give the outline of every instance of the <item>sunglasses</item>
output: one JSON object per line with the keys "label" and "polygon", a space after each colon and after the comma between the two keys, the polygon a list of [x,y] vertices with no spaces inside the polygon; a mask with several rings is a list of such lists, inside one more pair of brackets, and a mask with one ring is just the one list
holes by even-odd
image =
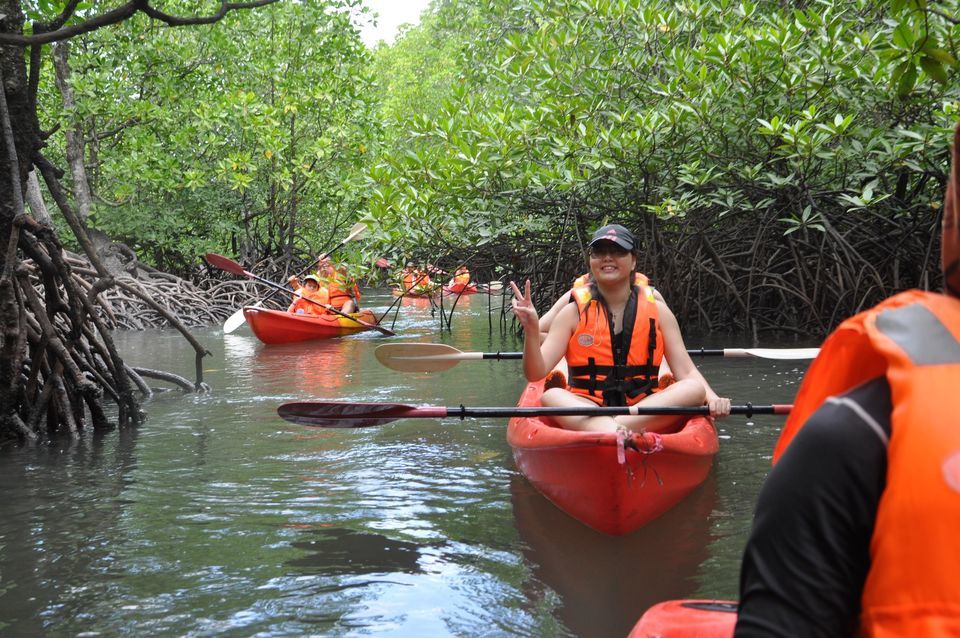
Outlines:
{"label": "sunglasses", "polygon": [[604,256],[621,257],[628,255],[630,251],[618,245],[611,242],[602,242],[590,247],[588,252],[589,252],[590,257],[602,257]]}

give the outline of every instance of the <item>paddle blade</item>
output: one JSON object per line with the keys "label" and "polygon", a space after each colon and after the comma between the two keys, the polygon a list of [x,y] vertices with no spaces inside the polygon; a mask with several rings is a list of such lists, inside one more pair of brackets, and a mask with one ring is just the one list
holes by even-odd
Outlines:
{"label": "paddle blade", "polygon": [[363,235],[367,231],[367,226],[361,222],[358,222],[352,226],[350,232],[343,242],[346,243],[357,239]]}
{"label": "paddle blade", "polygon": [[819,348],[756,348],[752,349],[724,349],[724,357],[754,357],[775,360],[797,360],[814,359],[819,353]]}
{"label": "paddle blade", "polygon": [[390,369],[406,372],[434,372],[447,370],[457,365],[459,361],[468,358],[468,353],[463,353],[453,347],[442,344],[416,343],[383,344],[375,349],[375,355],[379,362]]}
{"label": "paddle blade", "polygon": [[226,320],[223,325],[223,330],[224,334],[229,334],[233,332],[245,323],[246,319],[243,313],[243,308],[240,308],[229,317]]}
{"label": "paddle blade", "polygon": [[206,253],[205,256],[206,261],[215,267],[230,273],[242,276],[247,276],[247,273],[240,264],[221,255],[214,253]]}
{"label": "paddle blade", "polygon": [[420,408],[401,404],[373,403],[329,402],[318,401],[314,402],[294,402],[282,404],[278,409],[278,415],[285,420],[302,425],[332,428],[358,428],[382,425],[402,418],[441,418],[447,415],[446,408]]}

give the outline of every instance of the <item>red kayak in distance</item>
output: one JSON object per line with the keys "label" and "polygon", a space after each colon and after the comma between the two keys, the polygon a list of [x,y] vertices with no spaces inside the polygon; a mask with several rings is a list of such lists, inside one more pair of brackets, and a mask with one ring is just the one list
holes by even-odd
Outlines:
{"label": "red kayak in distance", "polygon": [[660,603],[647,610],[632,630],[627,638],[732,638],[737,620],[737,603],[733,601],[709,600],[675,600]]}
{"label": "red kayak in distance", "polygon": [[476,284],[455,284],[451,286],[444,286],[442,290],[445,296],[463,295],[472,295],[477,293],[478,291]]}
{"label": "red kayak in distance", "polygon": [[[620,445],[616,433],[585,432],[562,429],[545,417],[515,417],[508,422],[507,439],[520,472],[547,498],[566,513],[594,529],[612,535],[628,534],[656,518],[675,505],[706,479],[720,445],[712,419],[697,416],[678,421],[674,430],[656,434],[634,434],[624,447]],[[518,406],[539,406],[544,383],[540,381],[529,384],[521,396]]]}
{"label": "red kayak in distance", "polygon": [[[332,312],[321,315],[297,314],[284,311],[252,307],[244,307],[243,312],[244,316],[255,336],[266,344],[280,344],[344,336],[367,330],[373,329],[349,318]],[[364,310],[349,316],[369,324],[377,324],[377,318],[371,310]]]}

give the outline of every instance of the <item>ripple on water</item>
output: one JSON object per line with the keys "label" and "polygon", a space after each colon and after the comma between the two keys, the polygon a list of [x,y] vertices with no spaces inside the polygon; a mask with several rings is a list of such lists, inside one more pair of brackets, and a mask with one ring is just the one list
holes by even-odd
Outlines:
{"label": "ripple on water", "polygon": [[[473,298],[458,306],[453,332],[439,332],[439,319],[426,308],[402,306],[395,328],[401,336],[391,341],[371,332],[349,338],[278,347],[264,347],[244,328],[229,336],[215,329],[195,333],[213,355],[204,359],[204,379],[214,390],[204,395],[159,394],[147,403],[148,420],[142,427],[40,449],[0,452],[0,484],[7,486],[0,523],[0,634],[183,635],[279,636],[383,634],[403,636],[544,635],[623,636],[646,603],[662,595],[731,595],[756,492],[769,468],[769,454],[782,422],[772,417],[723,420],[721,449],[709,484],[661,520],[629,537],[615,539],[597,534],[558,511],[517,474],[504,436],[505,420],[402,420],[376,428],[336,430],[300,427],[278,419],[275,407],[287,400],[385,401],[418,405],[512,405],[523,387],[519,361],[464,362],[440,375],[406,375],[380,367],[372,352],[381,342],[441,341],[466,351],[519,349],[513,336],[489,333],[486,298]],[[717,392],[741,402],[790,402],[803,369],[793,362],[722,360],[697,362]],[[117,334],[117,342],[129,363],[194,376],[193,352],[174,330]],[[384,312],[393,299],[365,294],[366,302]]]}

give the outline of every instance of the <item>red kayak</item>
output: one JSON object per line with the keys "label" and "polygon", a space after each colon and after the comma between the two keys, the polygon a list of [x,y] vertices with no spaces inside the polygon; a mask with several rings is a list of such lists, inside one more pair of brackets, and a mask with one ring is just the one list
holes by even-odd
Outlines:
{"label": "red kayak", "polygon": [[[243,312],[244,316],[255,336],[267,344],[279,344],[343,336],[371,329],[372,328],[347,317],[333,313],[321,315],[295,314],[289,312],[252,307],[244,307]],[[373,312],[369,310],[364,310],[349,316],[369,324],[376,324],[377,320]]]}
{"label": "red kayak", "polygon": [[731,638],[734,632],[737,616],[737,603],[732,601],[704,600],[678,600],[659,603],[646,611],[627,638]]}
{"label": "red kayak", "polygon": [[[706,479],[719,446],[717,433],[710,419],[698,416],[679,421],[674,430],[660,433],[633,434],[626,446],[620,445],[616,434],[574,431],[558,428],[546,417],[516,417],[509,421],[507,437],[519,470],[539,491],[563,511],[596,530],[613,535],[627,534],[656,518],[675,505]],[[518,406],[539,406],[544,383],[540,381],[529,384],[521,396]]]}
{"label": "red kayak", "polygon": [[455,284],[451,286],[444,286],[442,290],[444,295],[452,296],[457,295],[472,295],[478,292],[476,284]]}

